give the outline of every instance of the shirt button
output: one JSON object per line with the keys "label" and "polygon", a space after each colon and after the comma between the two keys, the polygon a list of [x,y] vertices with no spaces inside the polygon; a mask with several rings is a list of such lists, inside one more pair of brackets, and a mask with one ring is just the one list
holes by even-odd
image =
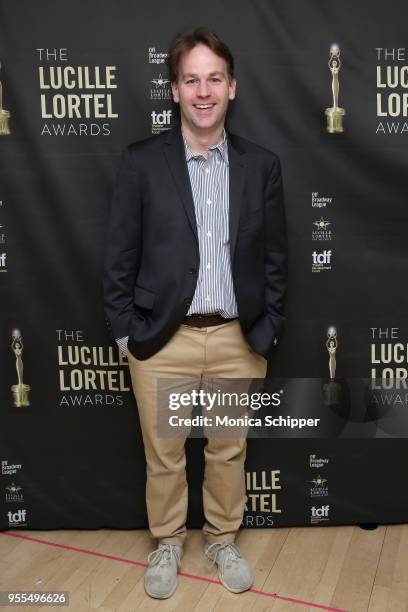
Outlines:
{"label": "shirt button", "polygon": [[211,268],[211,264],[209,262],[206,266],[207,269],[210,269]]}
{"label": "shirt button", "polygon": [[212,235],[210,231],[209,231],[205,234],[209,237],[213,236]]}
{"label": "shirt button", "polygon": [[207,296],[206,299],[207,302],[211,301],[210,300],[210,296]]}
{"label": "shirt button", "polygon": [[211,205],[213,203],[211,199],[208,199],[207,202],[208,205]]}
{"label": "shirt button", "polygon": [[206,168],[205,172],[208,174],[209,174],[210,170],[209,168]]}

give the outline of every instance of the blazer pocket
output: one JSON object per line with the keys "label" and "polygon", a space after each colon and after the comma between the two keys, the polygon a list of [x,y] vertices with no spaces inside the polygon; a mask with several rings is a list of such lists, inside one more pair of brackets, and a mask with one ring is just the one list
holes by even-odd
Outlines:
{"label": "blazer pocket", "polygon": [[134,292],[134,296],[133,300],[135,305],[139,306],[146,309],[152,309],[156,298],[156,294],[148,290],[136,285]]}
{"label": "blazer pocket", "polygon": [[263,219],[263,207],[260,207],[240,219],[239,231],[243,231],[253,226],[261,223]]}

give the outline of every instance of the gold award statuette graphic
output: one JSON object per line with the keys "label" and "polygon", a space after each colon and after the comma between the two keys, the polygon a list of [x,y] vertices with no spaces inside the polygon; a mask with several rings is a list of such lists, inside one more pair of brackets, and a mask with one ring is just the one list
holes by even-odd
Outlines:
{"label": "gold award statuette graphic", "polygon": [[336,327],[332,326],[327,329],[326,348],[329,354],[329,372],[330,380],[329,384],[324,385],[324,402],[326,405],[330,405],[339,403],[339,395],[340,385],[336,384],[335,380],[336,366],[336,352],[338,347],[337,332]]}
{"label": "gold award statuette graphic", "polygon": [[[6,135],[10,134],[9,126],[10,112],[6,110],[3,108],[2,99],[2,84],[0,80],[0,135]],[[1,69],[1,61],[0,63],[0,71]]]}
{"label": "gold award statuette graphic", "polygon": [[333,106],[325,109],[325,114],[327,118],[327,124],[326,128],[328,133],[340,133],[344,131],[342,121],[345,114],[345,109],[338,106],[339,86],[339,80],[338,75],[341,64],[340,57],[340,50],[338,44],[333,44],[330,49],[330,57],[328,65],[332,75],[332,84]]}
{"label": "gold award statuette graphic", "polygon": [[329,355],[329,366],[330,380],[335,380],[336,364],[336,353],[338,345],[337,336],[337,331],[335,327],[332,326],[328,328],[327,333],[326,347],[328,351]]}
{"label": "gold award statuette graphic", "polygon": [[23,345],[21,333],[18,329],[14,329],[12,333],[12,341],[11,346],[16,358],[16,366],[18,378],[18,383],[11,387],[14,405],[18,407],[26,406],[30,405],[28,397],[28,394],[30,390],[30,386],[23,383],[23,360],[22,362]]}

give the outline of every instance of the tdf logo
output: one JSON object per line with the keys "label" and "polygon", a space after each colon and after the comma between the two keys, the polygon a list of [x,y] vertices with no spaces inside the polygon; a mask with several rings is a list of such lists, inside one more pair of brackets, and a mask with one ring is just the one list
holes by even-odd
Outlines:
{"label": "tdf logo", "polygon": [[325,251],[319,253],[315,251],[312,254],[313,264],[316,265],[330,264],[331,262],[332,251],[330,250],[323,250]]}
{"label": "tdf logo", "polygon": [[9,521],[9,525],[16,524],[20,524],[25,522],[26,518],[26,512],[28,512],[24,509],[20,509],[15,512],[8,512],[7,514]]}
{"label": "tdf logo", "polygon": [[325,505],[318,508],[317,509],[314,505],[311,509],[311,516],[315,518],[327,518],[329,513],[329,505]]}
{"label": "tdf logo", "polygon": [[165,110],[161,112],[152,111],[151,114],[152,120],[152,124],[158,126],[170,125],[171,123],[172,110]]}

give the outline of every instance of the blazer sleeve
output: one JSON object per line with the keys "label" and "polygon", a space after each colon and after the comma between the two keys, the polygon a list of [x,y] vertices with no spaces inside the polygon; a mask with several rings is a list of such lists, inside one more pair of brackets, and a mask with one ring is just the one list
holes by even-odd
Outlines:
{"label": "blazer sleeve", "polygon": [[287,286],[287,235],[281,167],[280,160],[276,156],[274,166],[268,180],[265,191],[265,229],[266,233],[265,244],[265,297],[266,315],[273,319],[277,334],[284,319],[283,313]]}
{"label": "blazer sleeve", "polygon": [[132,156],[132,148],[128,147],[123,154],[111,203],[105,246],[103,283],[104,303],[106,322],[114,339],[128,336],[129,324],[134,312],[133,305],[133,294],[141,256],[142,220],[142,207],[141,186],[137,168]]}
{"label": "blazer sleeve", "polygon": [[283,313],[287,286],[287,235],[280,159],[275,155],[274,163],[264,189],[265,229],[264,260],[265,303],[263,315],[258,319],[247,333],[247,339],[257,352],[267,358],[271,353],[285,318]]}

